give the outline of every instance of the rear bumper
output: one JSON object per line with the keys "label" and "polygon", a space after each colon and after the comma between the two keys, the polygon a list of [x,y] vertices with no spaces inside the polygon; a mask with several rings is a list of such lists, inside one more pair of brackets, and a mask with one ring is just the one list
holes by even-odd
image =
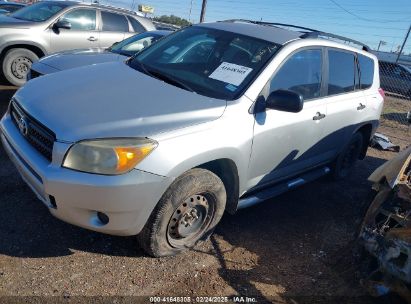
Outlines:
{"label": "rear bumper", "polygon": [[[53,150],[53,160],[51,164],[27,142],[12,122],[7,113],[0,122],[1,140],[5,150],[24,180],[54,216],[66,222],[88,229],[114,235],[134,235],[140,232],[160,198],[172,181],[168,178],[137,170],[133,170],[126,174],[114,176],[107,176],[84,173],[62,168],[61,161],[70,144],[55,142]],[[97,218],[97,212],[104,212],[109,218],[109,222],[105,225]]]}

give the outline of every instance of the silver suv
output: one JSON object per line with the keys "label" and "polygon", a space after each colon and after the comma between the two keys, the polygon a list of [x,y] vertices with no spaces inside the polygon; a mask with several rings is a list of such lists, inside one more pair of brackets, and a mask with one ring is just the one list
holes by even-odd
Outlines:
{"label": "silver suv", "polygon": [[45,1],[33,4],[17,11],[8,16],[0,15],[0,60],[3,74],[8,81],[17,86],[23,85],[26,80],[26,75],[32,63],[42,56],[61,51],[82,48],[105,48],[137,33],[156,29],[151,21],[138,16],[133,12],[94,4],[90,5],[76,2],[64,1]]}
{"label": "silver suv", "polygon": [[1,138],[5,149],[25,180],[53,215],[65,221],[88,229],[115,235],[137,235],[144,251],[154,256],[174,255],[208,237],[226,211],[231,212],[258,203],[327,174],[337,178],[345,178],[357,160],[365,157],[370,138],[376,130],[383,104],[383,93],[379,88],[378,60],[367,49],[363,50],[319,37],[333,35],[312,31],[292,31],[275,24],[228,21],[191,26],[169,35],[125,62],[105,63],[67,70],[31,80],[13,96],[8,111],[0,122]]}

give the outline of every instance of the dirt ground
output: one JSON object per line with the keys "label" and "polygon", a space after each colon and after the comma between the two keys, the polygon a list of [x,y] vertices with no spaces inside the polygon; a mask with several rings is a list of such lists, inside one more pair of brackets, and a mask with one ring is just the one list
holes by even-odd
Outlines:
{"label": "dirt ground", "polygon": [[[22,298],[15,296],[27,296],[26,301],[56,301],[51,296],[58,296],[64,303],[86,300],[82,296],[224,296],[242,295],[257,298],[259,302],[300,303],[382,303],[396,298],[374,299],[368,296],[361,286],[358,267],[352,256],[352,250],[358,227],[367,206],[367,197],[370,187],[367,176],[384,161],[395,156],[395,152],[383,152],[370,148],[365,160],[359,163],[351,177],[343,182],[317,181],[254,207],[240,211],[235,216],[225,215],[212,238],[194,250],[175,257],[156,259],[146,257],[138,247],[133,237],[114,237],[96,233],[72,226],[53,218],[24,183],[0,147],[0,297],[0,302],[19,302]],[[411,142],[411,134],[401,117],[403,112],[411,110],[411,102],[387,97],[379,131],[389,136],[393,142],[404,147]],[[0,114],[4,113],[14,88],[0,84]],[[132,301],[148,301],[147,298],[126,298]],[[120,299],[98,298],[111,302]]]}

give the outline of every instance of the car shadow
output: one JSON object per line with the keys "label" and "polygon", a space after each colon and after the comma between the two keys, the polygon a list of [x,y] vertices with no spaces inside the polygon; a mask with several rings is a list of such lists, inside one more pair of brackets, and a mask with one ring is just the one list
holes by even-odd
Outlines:
{"label": "car shadow", "polygon": [[[217,228],[215,234],[211,237],[212,251],[219,263],[219,275],[236,293],[245,296],[255,297],[261,302],[298,303],[329,303],[333,302],[354,303],[361,297],[361,303],[378,303],[360,288],[356,277],[351,250],[364,214],[368,208],[370,187],[367,177],[386,160],[369,156],[355,168],[350,178],[340,181],[331,181],[325,178],[318,180],[258,205],[238,212],[234,216],[226,215]],[[327,290],[326,286],[336,284],[326,281],[330,278],[338,282],[345,282],[340,289]],[[244,261],[235,257],[231,252],[242,250]],[[254,264],[248,264],[242,269],[241,264],[249,259],[254,259]]]}

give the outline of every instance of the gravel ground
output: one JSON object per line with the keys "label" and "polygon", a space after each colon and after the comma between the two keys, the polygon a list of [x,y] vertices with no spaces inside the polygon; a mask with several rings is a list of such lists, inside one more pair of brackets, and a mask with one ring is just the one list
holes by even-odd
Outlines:
{"label": "gravel ground", "polygon": [[[69,225],[53,218],[20,178],[4,151],[0,148],[0,297],[0,301],[19,302],[21,298],[14,296],[59,296],[59,298],[26,298],[27,301],[60,299],[65,303],[73,300],[84,301],[80,296],[222,296],[243,295],[258,298],[260,302],[301,303],[325,301],[330,302],[375,303],[375,299],[368,297],[359,283],[358,268],[352,257],[352,248],[358,226],[365,211],[370,185],[366,179],[369,174],[386,160],[397,154],[370,149],[365,161],[360,162],[352,176],[343,182],[317,181],[257,206],[238,212],[235,216],[225,215],[212,238],[194,250],[175,257],[155,259],[144,256],[133,237],[116,237],[99,234]],[[406,125],[392,119],[393,115],[385,115],[379,131],[390,136],[393,142],[404,146],[411,141]],[[8,101],[15,89],[0,84],[0,115],[6,110]],[[389,114],[399,108],[392,106],[384,114]],[[387,104],[397,104],[393,98],[387,98]]]}

